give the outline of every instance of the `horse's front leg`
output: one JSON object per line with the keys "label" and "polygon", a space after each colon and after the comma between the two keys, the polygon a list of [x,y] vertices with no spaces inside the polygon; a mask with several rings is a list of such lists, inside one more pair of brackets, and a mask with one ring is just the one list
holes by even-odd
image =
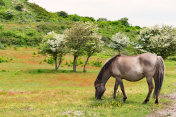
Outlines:
{"label": "horse's front leg", "polygon": [[113,98],[115,99],[116,98],[116,94],[118,87],[119,84],[117,78],[115,81],[114,91],[114,95]]}
{"label": "horse's front leg", "polygon": [[127,97],[125,92],[123,82],[121,78],[119,78],[117,79],[119,84],[120,84],[120,87],[123,94],[123,102],[126,102]]}
{"label": "horse's front leg", "polygon": [[147,96],[143,103],[144,104],[145,104],[149,101],[151,93],[152,93],[153,87],[152,77],[146,77],[147,83],[148,83],[148,87],[149,91]]}

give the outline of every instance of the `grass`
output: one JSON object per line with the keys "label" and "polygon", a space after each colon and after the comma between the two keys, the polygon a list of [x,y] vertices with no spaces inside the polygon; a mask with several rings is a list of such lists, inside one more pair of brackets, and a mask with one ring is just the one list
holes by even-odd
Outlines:
{"label": "grass", "polygon": [[[34,116],[41,117],[39,116],[52,117],[59,116],[63,117],[72,116],[81,116],[91,117],[95,116],[108,117],[117,117],[115,116],[124,117],[139,117],[144,116],[151,112],[154,109],[159,109],[163,107],[163,103],[169,102],[167,101],[169,100],[161,98],[159,106],[154,104],[154,99],[151,98],[150,102],[144,106],[142,103],[145,98],[147,94],[148,90],[147,84],[145,79],[137,82],[132,82],[124,81],[125,89],[128,98],[126,103],[122,103],[122,95],[120,89],[116,100],[112,99],[113,88],[115,80],[111,77],[106,86],[106,91],[103,97],[103,100],[99,101],[94,99],[94,88],[93,83],[98,73],[101,68],[97,67],[88,66],[87,72],[83,74],[81,65],[78,68],[78,72],[72,72],[72,68],[65,65],[60,69],[62,70],[56,72],[53,70],[54,66],[44,63],[40,63],[44,58],[43,56],[33,57],[33,52],[38,50],[27,48],[19,48],[15,51],[13,48],[9,48],[5,50],[0,50],[0,55],[6,57],[14,59],[10,62],[4,63],[0,63],[0,117],[6,117],[8,116],[13,117]],[[161,95],[165,94],[170,93],[175,90],[176,86],[175,81],[176,83],[176,61],[166,61],[166,76],[162,88]],[[65,59],[68,60],[72,60],[72,56],[66,56]],[[91,58],[91,62],[97,59],[97,56]],[[108,59],[105,57],[100,59],[105,62]]]}

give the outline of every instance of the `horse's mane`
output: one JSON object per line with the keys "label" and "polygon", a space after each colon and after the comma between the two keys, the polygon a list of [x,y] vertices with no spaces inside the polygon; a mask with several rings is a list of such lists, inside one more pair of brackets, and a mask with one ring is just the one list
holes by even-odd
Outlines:
{"label": "horse's mane", "polygon": [[111,59],[106,62],[100,71],[97,77],[97,81],[98,79],[100,81],[102,78],[104,72],[109,68],[111,64],[116,58],[120,56],[121,55],[117,55],[111,58]]}

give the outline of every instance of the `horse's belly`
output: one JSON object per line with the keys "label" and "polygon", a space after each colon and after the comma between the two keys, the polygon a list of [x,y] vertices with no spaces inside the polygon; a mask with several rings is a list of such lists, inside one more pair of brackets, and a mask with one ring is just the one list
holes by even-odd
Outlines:
{"label": "horse's belly", "polygon": [[144,74],[143,73],[131,72],[127,72],[129,73],[124,73],[126,74],[122,75],[122,78],[127,80],[130,81],[137,81],[142,79],[143,77],[144,79]]}

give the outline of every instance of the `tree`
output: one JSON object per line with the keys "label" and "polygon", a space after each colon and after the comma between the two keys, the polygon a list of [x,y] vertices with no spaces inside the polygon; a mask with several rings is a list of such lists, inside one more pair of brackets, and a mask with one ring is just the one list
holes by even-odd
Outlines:
{"label": "tree", "polygon": [[73,71],[76,72],[76,69],[78,57],[84,54],[84,48],[86,43],[90,40],[97,30],[97,28],[93,23],[85,22],[87,23],[79,22],[75,22],[71,28],[66,30],[65,34],[66,36],[67,45],[71,52],[74,57],[73,64]]}
{"label": "tree", "polygon": [[65,18],[67,18],[69,16],[68,13],[67,13],[64,11],[59,11],[61,12],[57,12],[58,16]]}
{"label": "tree", "polygon": [[106,21],[104,22],[108,21],[107,18],[99,18],[97,19],[98,23],[100,21]]}
{"label": "tree", "polygon": [[126,35],[119,32],[117,33],[116,34],[112,36],[111,41],[112,41],[109,46],[112,48],[117,49],[120,55],[121,49],[121,48],[125,48],[129,43],[130,45],[130,40]]}
{"label": "tree", "polygon": [[156,25],[150,28],[145,28],[141,30],[138,39],[137,37],[138,42],[137,45],[137,49],[141,52],[149,52],[156,53],[156,54],[161,56],[165,59],[169,56],[173,54],[175,54],[176,50],[176,29],[170,26],[164,25],[161,27],[160,27]]}
{"label": "tree", "polygon": [[83,72],[86,72],[86,66],[88,62],[90,57],[94,54],[100,52],[102,49],[103,43],[102,45],[101,36],[96,33],[95,33],[91,36],[93,37],[90,37],[89,41],[86,43],[84,49],[85,47],[85,53],[87,57],[87,58],[84,65],[83,70]]}
{"label": "tree", "polygon": [[57,68],[58,70],[62,62],[62,58],[64,54],[65,55],[67,52],[67,50],[65,44],[65,42],[66,44],[65,39],[63,34],[57,34],[53,32],[51,32],[47,34],[42,41],[42,43],[40,45],[40,52],[45,55],[49,55],[52,56],[53,60],[54,58],[55,64],[55,69],[57,72]]}
{"label": "tree", "polygon": [[128,19],[129,18],[124,17],[126,18],[121,18],[119,21],[123,24],[121,25],[128,26],[129,26]]}
{"label": "tree", "polygon": [[81,17],[76,14],[72,15],[71,14],[69,18],[73,21],[78,22],[76,21],[80,21]]}

